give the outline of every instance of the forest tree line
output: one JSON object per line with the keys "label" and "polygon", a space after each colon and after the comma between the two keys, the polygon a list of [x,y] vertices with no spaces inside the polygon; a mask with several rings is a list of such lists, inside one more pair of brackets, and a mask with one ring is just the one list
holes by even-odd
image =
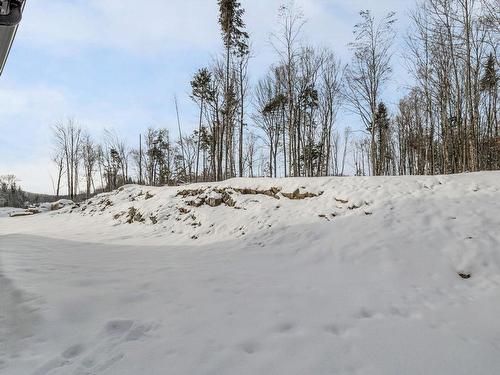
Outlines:
{"label": "forest tree line", "polygon": [[[255,83],[249,78],[249,64],[251,57],[251,37],[245,26],[245,11],[238,0],[218,0],[221,47],[219,57],[206,67],[202,67],[192,76],[190,98],[198,109],[198,127],[192,132],[184,136],[179,122],[176,136],[166,129],[149,129],[138,137],[137,146],[131,147],[116,132],[108,131],[98,143],[73,119],[54,125],[55,150],[53,159],[59,170],[54,182],[54,192],[60,196],[62,185],[66,186],[70,198],[83,191],[89,196],[95,191],[110,190],[127,183],[154,185],[175,185],[189,182],[216,181],[234,177],[254,176],[285,177],[346,175],[430,175],[500,169],[500,136],[498,120],[499,72],[500,0],[419,0],[411,14],[410,26],[404,38],[404,51],[396,51],[396,15],[392,12],[377,20],[370,11],[361,11],[359,21],[353,28],[353,39],[349,46],[353,56],[350,61],[342,62],[330,47],[320,48],[303,43],[304,26],[307,21],[291,1],[279,8],[277,28],[270,38],[277,60]],[[386,103],[387,87],[393,79],[393,61],[396,53],[401,55],[413,79],[405,87],[406,93],[394,107]],[[336,122],[340,110],[351,112],[362,126],[341,129]]]}
{"label": "forest tree line", "polygon": [[27,193],[23,191],[20,185],[18,184],[17,179],[14,175],[0,175],[0,207],[22,207],[28,199]]}
{"label": "forest tree line", "polygon": [[0,175],[0,208],[4,207],[25,208],[31,205],[48,202],[53,202],[59,200],[53,195],[32,193],[24,191],[15,175]]}

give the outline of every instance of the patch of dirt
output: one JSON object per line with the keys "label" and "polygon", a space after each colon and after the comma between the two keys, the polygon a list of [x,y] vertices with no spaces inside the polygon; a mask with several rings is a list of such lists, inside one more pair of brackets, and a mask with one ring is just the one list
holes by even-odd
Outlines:
{"label": "patch of dirt", "polygon": [[313,198],[321,196],[323,192],[318,193],[318,194],[307,192],[300,193],[300,189],[296,189],[293,193],[282,193],[284,192],[280,193],[285,197],[292,200],[302,200],[308,198]]}
{"label": "patch of dirt", "polygon": [[145,220],[142,214],[134,207],[130,207],[129,210],[127,217],[127,223],[130,224],[137,222],[141,223],[145,222]]}

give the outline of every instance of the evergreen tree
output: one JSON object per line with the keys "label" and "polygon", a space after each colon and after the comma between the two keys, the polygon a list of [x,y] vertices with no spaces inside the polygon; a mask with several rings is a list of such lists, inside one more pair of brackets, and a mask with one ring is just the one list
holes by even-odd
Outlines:
{"label": "evergreen tree", "polygon": [[213,91],[211,87],[212,81],[212,76],[207,68],[203,68],[198,71],[191,82],[192,92],[191,97],[194,101],[198,102],[200,107],[199,120],[199,126],[197,134],[198,135],[197,146],[196,158],[195,177],[195,182],[198,182],[199,166],[199,158],[201,141],[202,133],[202,128],[203,116],[206,102],[210,100],[213,95]]}
{"label": "evergreen tree", "polygon": [[[218,0],[219,10],[219,23],[221,27],[222,37],[226,51],[224,95],[224,105],[222,123],[222,129],[220,129],[220,136],[218,142],[224,143],[223,140],[224,134],[226,137],[226,177],[228,177],[228,166],[229,162],[227,159],[230,151],[232,151],[232,138],[234,123],[232,116],[234,113],[233,108],[236,96],[234,84],[231,83],[231,56],[239,52],[247,55],[249,34],[245,31],[245,24],[243,20],[244,10],[241,6],[240,2],[236,0]],[[222,159],[218,163],[217,179],[222,179]],[[218,159],[221,159],[222,154],[221,152]],[[219,150],[222,150],[222,143]]]}
{"label": "evergreen tree", "polygon": [[489,147],[485,153],[486,157],[486,167],[493,170],[500,160],[500,135],[498,121],[498,116],[496,111],[498,98],[498,83],[500,79],[496,70],[496,59],[492,52],[490,53],[484,69],[484,74],[480,82],[480,88],[486,96],[486,141]]}
{"label": "evergreen tree", "polygon": [[391,159],[389,143],[390,131],[390,121],[386,105],[381,101],[378,106],[377,111],[375,115],[375,128],[378,134],[378,158],[379,162],[377,166],[377,174],[381,175],[390,174],[390,157]]}
{"label": "evergreen tree", "polygon": [[497,85],[499,81],[499,77],[496,70],[496,60],[494,55],[491,52],[485,66],[484,74],[481,80],[481,91],[491,91],[496,90]]}
{"label": "evergreen tree", "polygon": [[246,94],[247,72],[250,51],[247,39],[248,39],[248,35],[246,38],[242,38],[238,41],[236,51],[235,53],[238,61],[237,68],[238,93],[239,95],[238,99],[239,103],[239,177],[243,177],[244,162],[243,159],[243,152],[245,117],[245,100]]}
{"label": "evergreen tree", "polygon": [[219,10],[219,22],[221,27],[224,44],[229,51],[243,45],[248,38],[248,33],[244,31],[245,25],[243,21],[244,10],[241,6],[241,3],[235,0],[218,0]]}

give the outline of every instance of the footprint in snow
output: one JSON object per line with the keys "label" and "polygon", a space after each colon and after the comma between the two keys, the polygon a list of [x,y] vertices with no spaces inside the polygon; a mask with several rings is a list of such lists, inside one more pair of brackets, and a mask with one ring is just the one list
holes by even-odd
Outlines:
{"label": "footprint in snow", "polygon": [[248,340],[239,345],[239,346],[245,353],[249,354],[253,354],[259,350],[260,348],[260,344],[256,341],[252,340]]}
{"label": "footprint in snow", "polygon": [[107,333],[111,335],[121,335],[128,331],[128,330],[133,326],[134,322],[133,320],[113,320],[106,323],[105,328],[106,333]]}
{"label": "footprint in snow", "polygon": [[351,328],[337,324],[333,323],[325,326],[323,328],[326,333],[336,336],[344,336],[348,334],[351,329]]}
{"label": "footprint in snow", "polygon": [[144,337],[147,333],[151,331],[152,327],[151,325],[143,324],[135,326],[134,327],[130,329],[125,338],[126,341],[134,341],[139,340]]}
{"label": "footprint in snow", "polygon": [[374,317],[375,315],[376,314],[372,311],[366,308],[361,308],[357,315],[357,318],[362,319],[369,319]]}
{"label": "footprint in snow", "polygon": [[71,359],[76,357],[83,353],[85,349],[83,345],[82,344],[78,344],[72,346],[67,349],[62,353],[62,357],[66,359]]}
{"label": "footprint in snow", "polygon": [[293,330],[295,326],[293,323],[288,322],[285,322],[278,324],[276,328],[275,327],[276,332],[281,333],[285,333],[289,332]]}

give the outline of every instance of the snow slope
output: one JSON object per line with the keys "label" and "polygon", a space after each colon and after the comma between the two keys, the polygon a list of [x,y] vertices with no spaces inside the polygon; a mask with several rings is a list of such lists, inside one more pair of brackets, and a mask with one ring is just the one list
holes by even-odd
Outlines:
{"label": "snow slope", "polygon": [[201,184],[180,188],[148,188],[133,186],[93,199],[89,204],[24,218],[0,218],[0,374],[279,374],[500,374],[500,172],[453,176],[423,177],[230,180],[219,184]]}

